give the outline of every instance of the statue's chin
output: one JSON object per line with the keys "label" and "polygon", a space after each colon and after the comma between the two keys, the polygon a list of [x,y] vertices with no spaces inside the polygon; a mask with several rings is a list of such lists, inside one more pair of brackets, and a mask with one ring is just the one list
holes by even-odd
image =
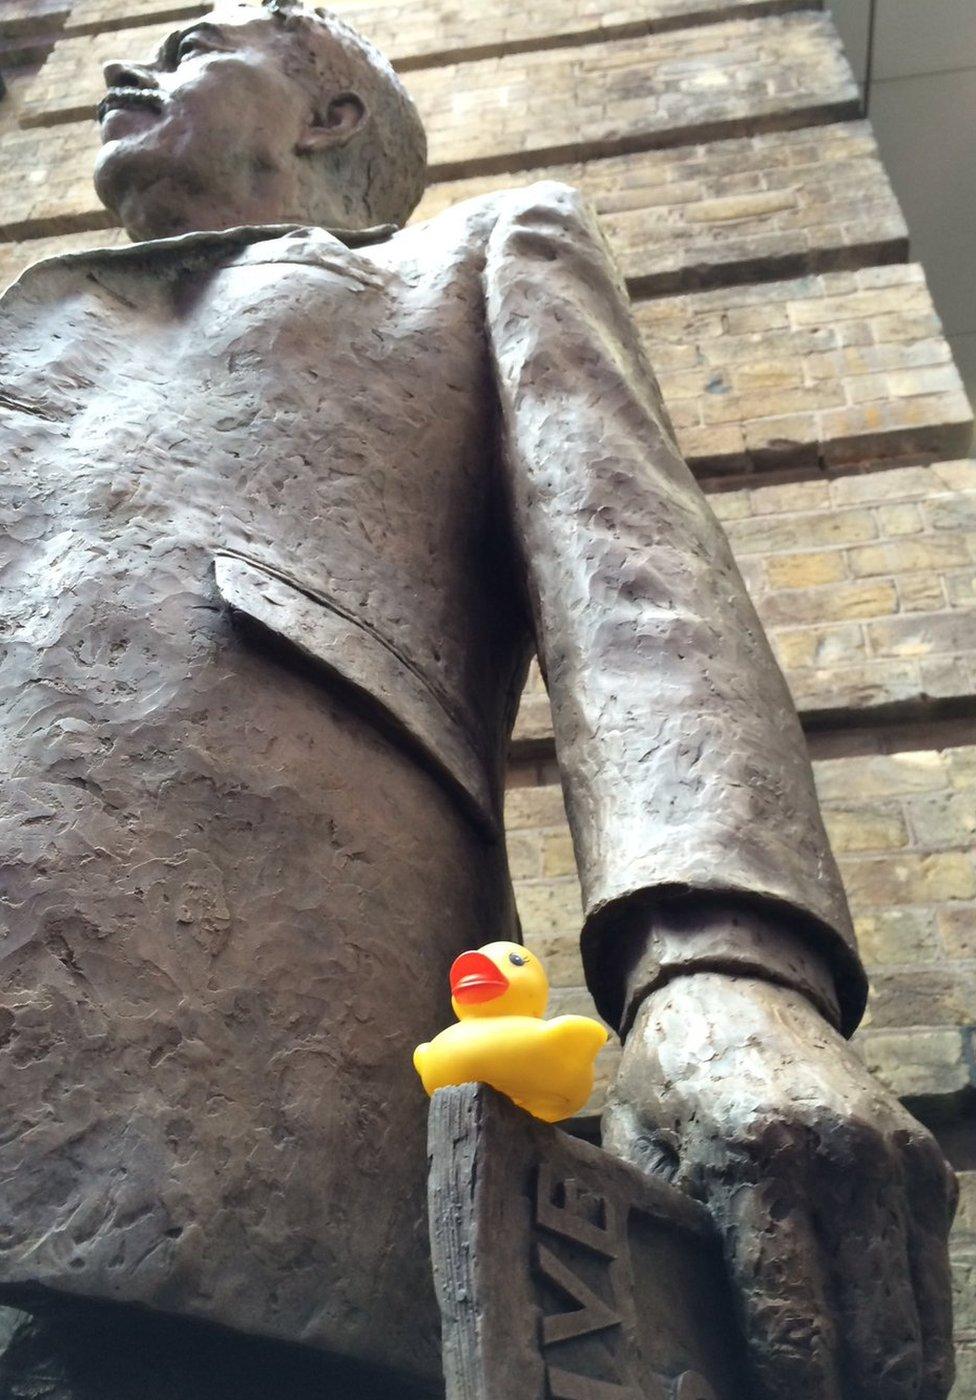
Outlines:
{"label": "statue's chin", "polygon": [[[133,159],[127,157],[120,141],[112,141],[102,146],[96,158],[93,177],[96,194],[105,207],[122,219],[122,204],[131,190]],[[130,178],[126,178],[127,166]]]}
{"label": "statue's chin", "polygon": [[107,202],[109,195],[109,176],[116,143],[109,143],[100,148],[95,160],[93,176],[95,190],[99,198],[106,207],[111,207]]}
{"label": "statue's chin", "polygon": [[185,215],[185,201],[179,197],[180,191],[155,161],[149,162],[143,153],[126,150],[123,143],[116,141],[105,145],[97,156],[94,173],[94,184],[97,195],[106,208],[118,218],[131,239],[137,242],[187,232],[194,225]]}

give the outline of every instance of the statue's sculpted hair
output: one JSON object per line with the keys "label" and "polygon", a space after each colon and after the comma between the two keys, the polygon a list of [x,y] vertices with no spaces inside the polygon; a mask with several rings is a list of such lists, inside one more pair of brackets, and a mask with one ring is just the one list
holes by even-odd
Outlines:
{"label": "statue's sculpted hair", "polygon": [[[297,0],[262,0],[265,10],[286,30],[298,30],[303,43],[292,46],[297,66],[291,74],[309,88],[314,99],[330,100],[346,89],[356,92],[366,105],[370,120],[360,139],[326,156],[332,207],[336,188],[347,193],[350,223],[357,224],[364,213],[367,222],[404,224],[421,198],[426,184],[427,141],[424,127],[416,107],[388,60],[376,47],[332,11],[319,7],[309,8]],[[318,222],[313,184],[309,188],[307,216]]]}

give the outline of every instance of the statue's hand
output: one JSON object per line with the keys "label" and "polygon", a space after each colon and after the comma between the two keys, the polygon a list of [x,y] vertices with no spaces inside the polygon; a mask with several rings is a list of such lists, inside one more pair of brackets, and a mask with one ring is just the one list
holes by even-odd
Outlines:
{"label": "statue's hand", "polygon": [[646,997],[625,1047],[619,1077],[605,1118],[605,1147],[651,1172],[665,1175],[707,1203],[720,1229],[753,1361],[757,1395],[772,1400],[944,1400],[952,1375],[947,1235],[956,1201],[955,1179],[933,1138],[876,1082],[844,1041],[801,994],[754,978],[699,972],[678,978]]}

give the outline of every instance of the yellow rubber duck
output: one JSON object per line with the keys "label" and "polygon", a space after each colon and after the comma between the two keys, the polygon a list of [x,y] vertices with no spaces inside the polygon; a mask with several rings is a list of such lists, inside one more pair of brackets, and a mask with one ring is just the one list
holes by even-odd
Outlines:
{"label": "yellow rubber duck", "polygon": [[591,1018],[569,1014],[544,1022],[549,983],[539,958],[520,945],[502,941],[460,954],[450,969],[452,1004],[459,1021],[414,1051],[413,1062],[429,1096],[440,1088],[471,1082],[487,1083],[534,1116],[550,1123],[572,1116],[582,1108],[593,1090],[595,1057],[609,1036],[604,1026]]}

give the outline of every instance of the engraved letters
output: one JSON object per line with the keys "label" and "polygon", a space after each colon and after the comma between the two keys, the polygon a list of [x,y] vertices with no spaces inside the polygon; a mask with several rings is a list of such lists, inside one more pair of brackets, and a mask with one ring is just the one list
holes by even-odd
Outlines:
{"label": "engraved letters", "polygon": [[[434,1277],[441,1306],[446,1400],[605,1400],[745,1400],[735,1334],[726,1321],[729,1311],[720,1248],[705,1209],[675,1188],[526,1115],[485,1085],[468,1084],[436,1093],[431,1101],[429,1211]],[[687,1369],[699,1367],[709,1381]]]}
{"label": "engraved letters", "polygon": [[[623,1320],[617,1304],[617,1267],[628,1247],[616,1203],[594,1192],[581,1192],[575,1178],[557,1179],[546,1162],[539,1169],[536,1193],[536,1225],[601,1259],[607,1302],[563,1259],[558,1258],[549,1246],[541,1242],[536,1245],[536,1265],[539,1272],[578,1307],[544,1316],[541,1325],[542,1348],[612,1328],[620,1328]],[[601,1379],[574,1373],[546,1359],[546,1371],[551,1400],[642,1400],[641,1393],[617,1377]]]}
{"label": "engraved letters", "polygon": [[[605,1298],[601,1296],[544,1242],[536,1245],[535,1262],[537,1271],[577,1307],[543,1316],[541,1326],[542,1349],[624,1325],[622,1311],[626,1306],[626,1287],[622,1275],[629,1278],[626,1229],[618,1203],[596,1192],[581,1190],[575,1177],[557,1178],[548,1162],[540,1164],[536,1190],[535,1226],[589,1252],[604,1261]],[[598,1378],[566,1369],[546,1358],[546,1374],[551,1400],[666,1400],[715,1400],[714,1392],[702,1377],[687,1371],[669,1386],[650,1376]],[[623,1362],[619,1369],[633,1369]],[[628,1347],[618,1349],[626,1355]]]}

